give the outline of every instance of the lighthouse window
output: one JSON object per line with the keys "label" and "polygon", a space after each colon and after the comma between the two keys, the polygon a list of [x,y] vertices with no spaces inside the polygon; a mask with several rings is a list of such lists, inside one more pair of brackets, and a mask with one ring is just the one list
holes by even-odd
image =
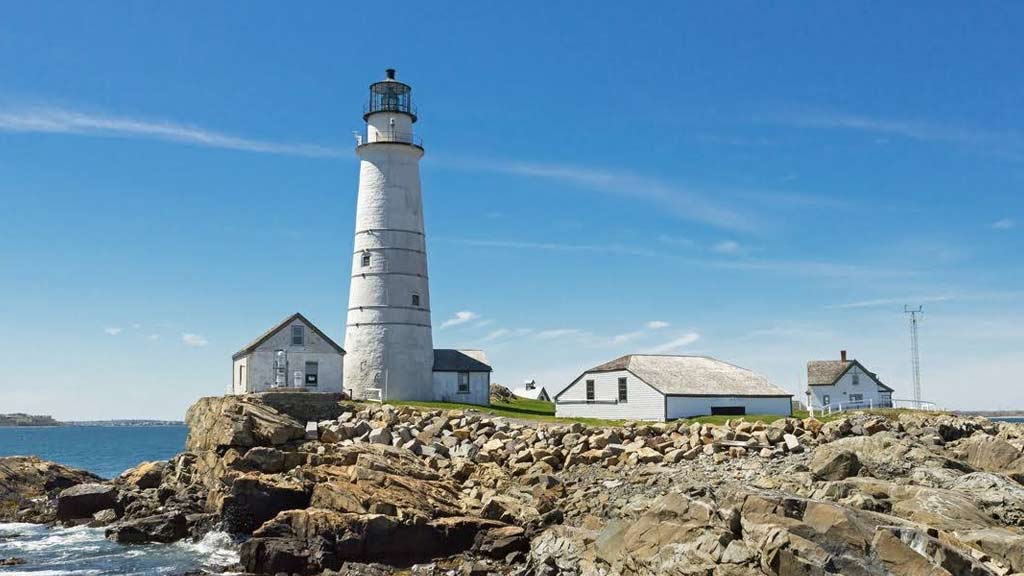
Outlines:
{"label": "lighthouse window", "polygon": [[420,296],[417,294],[413,294],[411,298],[411,304],[416,307],[420,306]]}
{"label": "lighthouse window", "polygon": [[362,267],[367,267],[369,266],[371,261],[371,257],[369,253],[363,253],[362,256],[361,263]]}

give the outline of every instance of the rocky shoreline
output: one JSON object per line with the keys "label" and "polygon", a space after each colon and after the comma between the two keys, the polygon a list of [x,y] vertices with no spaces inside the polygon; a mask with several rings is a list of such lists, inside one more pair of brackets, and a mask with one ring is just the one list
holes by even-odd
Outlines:
{"label": "rocky shoreline", "polygon": [[187,450],[169,461],[144,463],[112,480],[29,457],[0,458],[0,521],[103,525],[110,540],[126,544],[198,538],[212,530],[226,530],[240,538],[241,571],[254,574],[590,574],[809,575],[814,574],[1005,575],[1024,573],[1024,426],[972,417],[903,412],[890,415],[854,414],[832,421],[785,419],[768,424],[736,420],[720,426],[686,422],[603,427],[514,421],[475,413],[347,403],[329,395],[288,393],[202,399],[189,409]]}

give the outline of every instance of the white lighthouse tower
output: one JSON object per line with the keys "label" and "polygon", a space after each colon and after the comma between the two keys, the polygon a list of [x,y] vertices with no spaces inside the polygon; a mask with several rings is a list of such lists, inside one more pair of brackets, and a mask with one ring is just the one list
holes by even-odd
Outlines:
{"label": "white lighthouse tower", "polygon": [[432,400],[433,346],[419,164],[424,151],[412,130],[417,118],[409,86],[395,79],[395,70],[387,69],[385,80],[372,84],[364,116],[368,129],[356,148],[360,161],[360,170],[353,258],[345,345],[344,386],[356,398],[377,397],[377,390],[383,400]]}

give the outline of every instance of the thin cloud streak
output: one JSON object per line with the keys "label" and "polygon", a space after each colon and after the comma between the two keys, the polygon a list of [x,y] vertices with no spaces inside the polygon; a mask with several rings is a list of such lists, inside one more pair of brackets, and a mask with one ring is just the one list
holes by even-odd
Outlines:
{"label": "thin cloud streak", "polygon": [[693,344],[700,339],[700,334],[693,332],[691,332],[649,349],[649,353],[656,354],[661,354],[677,350]]}
{"label": "thin cloud streak", "polygon": [[999,132],[958,125],[911,120],[880,118],[851,114],[815,111],[804,111],[777,115],[772,121],[803,128],[829,129],[853,131],[875,134],[894,136],[925,142],[947,143],[987,149],[1016,160],[1024,159],[1024,134],[1013,132]]}
{"label": "thin cloud streak", "polygon": [[434,164],[457,170],[494,173],[549,180],[577,186],[608,194],[646,200],[668,210],[683,219],[737,231],[751,231],[758,228],[758,224],[748,215],[708,199],[706,195],[686,187],[624,171],[615,171],[599,168],[562,164],[552,164],[507,160],[478,160],[450,157],[434,160]]}
{"label": "thin cloud streak", "polygon": [[206,129],[197,126],[166,121],[156,121],[87,113],[55,107],[32,107],[16,109],[0,110],[0,132],[32,133],[114,137],[119,138],[163,141],[205,147],[265,154],[326,158],[351,157],[351,151],[321,145],[304,143],[288,143],[242,137]]}
{"label": "thin cloud streak", "polygon": [[477,319],[481,316],[473,311],[457,311],[453,317],[444,321],[440,328],[442,329],[454,326],[462,325]]}

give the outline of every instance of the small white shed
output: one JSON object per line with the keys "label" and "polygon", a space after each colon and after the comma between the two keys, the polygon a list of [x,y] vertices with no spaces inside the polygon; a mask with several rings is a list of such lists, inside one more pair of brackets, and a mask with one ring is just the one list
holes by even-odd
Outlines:
{"label": "small white shed", "polygon": [[299,389],[314,392],[338,393],[342,391],[344,350],[301,314],[295,313],[276,325],[242,349],[233,356],[232,394],[244,394],[282,388]]}
{"label": "small white shed", "polygon": [[808,390],[811,396],[811,402],[815,408],[831,407],[836,408],[885,408],[892,407],[892,397],[893,389],[881,382],[876,374],[868,370],[857,360],[847,358],[847,352],[843,349],[838,360],[809,361],[807,365]]}
{"label": "small white shed", "polygon": [[433,369],[433,397],[435,401],[474,404],[484,406],[490,406],[490,382],[492,369],[484,352],[480,350],[435,349]]}
{"label": "small white shed", "polygon": [[551,402],[550,396],[544,386],[538,386],[535,380],[527,380],[523,386],[512,390],[513,395],[524,399],[539,400]]}
{"label": "small white shed", "polygon": [[635,354],[625,356],[587,370],[555,396],[556,416],[627,420],[649,420],[662,421],[703,415],[792,414],[792,394],[770,383],[766,377],[744,368],[705,356],[641,355]]}

